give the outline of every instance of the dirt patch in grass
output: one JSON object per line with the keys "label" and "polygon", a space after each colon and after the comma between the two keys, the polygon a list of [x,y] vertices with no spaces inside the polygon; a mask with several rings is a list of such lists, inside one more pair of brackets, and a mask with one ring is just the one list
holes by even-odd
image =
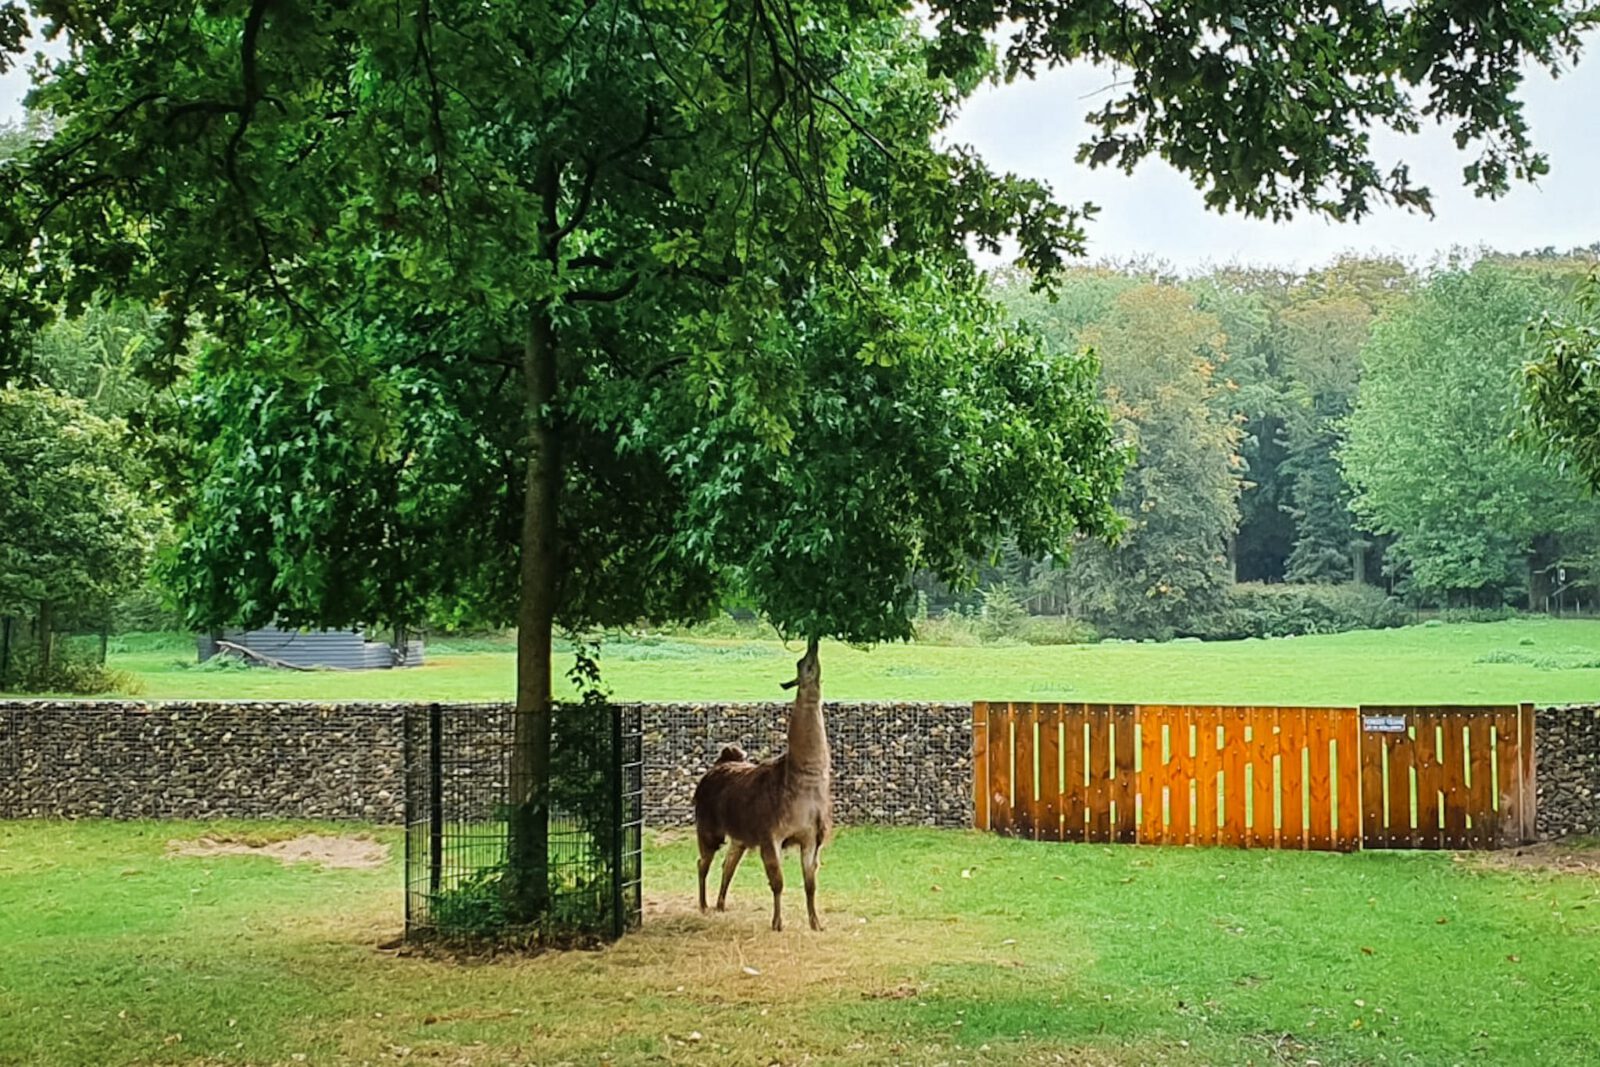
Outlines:
{"label": "dirt patch in grass", "polygon": [[1485,869],[1531,871],[1584,875],[1600,878],[1600,840],[1580,837],[1544,842],[1491,852],[1475,854],[1474,862]]}
{"label": "dirt patch in grass", "polygon": [[219,835],[167,842],[167,855],[176,857],[267,856],[285,864],[314,863],[331,868],[357,869],[381,867],[389,858],[389,847],[367,836],[336,836],[316,834],[303,834],[290,837],[274,839],[255,835]]}

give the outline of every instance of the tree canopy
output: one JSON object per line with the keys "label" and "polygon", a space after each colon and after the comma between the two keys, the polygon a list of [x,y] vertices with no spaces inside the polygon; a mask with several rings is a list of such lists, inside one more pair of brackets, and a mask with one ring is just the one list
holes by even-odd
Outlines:
{"label": "tree canopy", "polygon": [[1569,465],[1591,492],[1600,491],[1600,266],[1590,270],[1576,290],[1573,306],[1561,314],[1546,310],[1532,326],[1529,358],[1522,369],[1523,398],[1522,407],[1526,425],[1525,437],[1563,465]]}
{"label": "tree canopy", "polygon": [[0,615],[34,620],[40,648],[34,664],[42,683],[49,682],[51,636],[58,626],[104,624],[113,601],[143,580],[159,526],[157,510],[141,496],[139,471],[129,452],[120,423],[95,416],[84,402],[48,389],[24,389],[14,386],[0,387],[0,549]]}
{"label": "tree canopy", "polygon": [[1439,274],[1410,301],[1379,322],[1365,353],[1361,392],[1351,415],[1341,461],[1353,487],[1355,509],[1375,531],[1395,537],[1389,559],[1418,590],[1437,595],[1484,596],[1498,604],[1503,589],[1526,588],[1536,534],[1592,536],[1597,512],[1579,499],[1576,483],[1511,441],[1517,402],[1515,374],[1522,362],[1523,338],[1529,321],[1560,296],[1519,271],[1489,261]]}

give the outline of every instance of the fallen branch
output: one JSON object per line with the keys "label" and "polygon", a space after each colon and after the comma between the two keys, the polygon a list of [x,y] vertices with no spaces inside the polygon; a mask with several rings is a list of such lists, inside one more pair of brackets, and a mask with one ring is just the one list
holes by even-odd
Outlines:
{"label": "fallen branch", "polygon": [[249,647],[231,641],[219,640],[216,643],[219,653],[226,653],[273,668],[300,671],[327,670],[342,670],[346,669],[333,667],[317,668],[292,663],[269,656]]}

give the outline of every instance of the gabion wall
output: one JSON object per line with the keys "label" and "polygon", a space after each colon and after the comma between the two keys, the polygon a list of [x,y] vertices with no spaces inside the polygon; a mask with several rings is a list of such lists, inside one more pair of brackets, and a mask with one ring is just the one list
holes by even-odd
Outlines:
{"label": "gabion wall", "polygon": [[[402,766],[403,717],[409,705],[381,704],[25,701],[0,704],[0,817],[302,817],[400,823],[404,817]],[[970,825],[970,707],[956,704],[828,704],[826,711],[834,759],[836,816],[840,823],[957,826]],[[693,785],[725,743],[738,743],[757,759],[781,752],[789,704],[642,704],[645,820],[649,826],[689,823]],[[1538,830],[1542,837],[1600,833],[1600,706],[1541,708],[1538,720]],[[481,711],[485,705],[445,705]]]}
{"label": "gabion wall", "polygon": [[[919,703],[829,703],[824,708],[833,760],[833,788],[836,822],[959,827],[972,825],[971,705]],[[643,704],[647,824],[661,826],[692,822],[691,798],[696,782],[726,744],[737,743],[754,759],[766,759],[784,751],[789,704]]]}
{"label": "gabion wall", "polygon": [[1536,720],[1536,746],[1538,763],[1536,829],[1540,838],[1557,837],[1572,834],[1600,835],[1600,706],[1570,706],[1539,709]]}
{"label": "gabion wall", "polygon": [[[0,704],[0,818],[42,817],[177,818],[238,817],[312,818],[397,823],[404,821],[403,725],[408,710],[429,705],[288,703],[24,701]],[[959,826],[970,824],[970,708],[965,705],[897,704],[829,704],[826,711],[834,757],[836,818],[841,822]],[[782,751],[788,703],[735,705],[637,705],[643,724],[645,821],[650,826],[672,826],[690,822],[693,785],[726,743],[738,743],[757,759]],[[447,721],[473,721],[490,730],[496,715],[509,717],[507,705],[443,704]]]}

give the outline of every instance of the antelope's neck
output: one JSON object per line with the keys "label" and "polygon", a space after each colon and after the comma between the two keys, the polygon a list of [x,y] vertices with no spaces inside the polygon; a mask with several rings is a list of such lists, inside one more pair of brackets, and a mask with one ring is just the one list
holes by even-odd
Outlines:
{"label": "antelope's neck", "polygon": [[788,733],[788,751],[792,762],[798,766],[828,771],[831,763],[822,706],[820,685],[802,685],[796,696]]}

